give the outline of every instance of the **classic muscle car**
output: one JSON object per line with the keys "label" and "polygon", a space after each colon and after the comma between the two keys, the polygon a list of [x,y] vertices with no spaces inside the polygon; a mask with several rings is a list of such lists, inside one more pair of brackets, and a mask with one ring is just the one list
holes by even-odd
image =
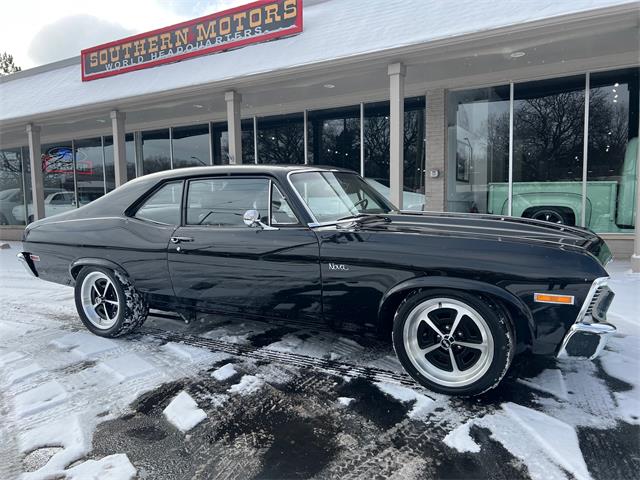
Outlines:
{"label": "classic muscle car", "polygon": [[533,220],[500,216],[439,213],[402,213],[353,171],[307,166],[251,166],[190,167],[141,177],[80,208],[34,222],[24,230],[24,251],[18,255],[30,273],[42,279],[74,286],[78,314],[90,332],[109,338],[129,333],[142,325],[150,308],[176,312],[202,311],[235,316],[286,319],[313,319],[339,328],[345,321],[370,326],[392,342],[401,364],[416,381],[436,392],[475,396],[499,384],[515,355],[529,350],[535,354],[594,358],[616,328],[605,321],[613,294],[607,286],[606,264],[612,256],[603,240],[588,230]]}

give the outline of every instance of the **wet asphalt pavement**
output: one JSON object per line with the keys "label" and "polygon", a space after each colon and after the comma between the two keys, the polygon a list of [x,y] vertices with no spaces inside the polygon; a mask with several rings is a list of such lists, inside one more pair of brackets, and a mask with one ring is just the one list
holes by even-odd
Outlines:
{"label": "wet asphalt pavement", "polygon": [[[139,397],[131,406],[131,413],[99,425],[93,439],[92,459],[124,451],[138,470],[138,478],[240,479],[251,478],[364,478],[531,479],[529,467],[497,441],[491,430],[474,424],[468,433],[481,448],[479,453],[457,451],[442,442],[448,431],[468,419],[490,416],[506,401],[534,409],[554,396],[519,382],[516,377],[532,378],[549,368],[557,368],[554,359],[519,357],[500,386],[482,397],[473,399],[449,399],[434,395],[412,383],[403,373],[391,369],[362,367],[361,362],[301,355],[289,352],[265,352],[263,347],[298,336],[304,341],[315,334],[332,335],[302,327],[268,324],[237,342],[203,338],[202,334],[214,326],[228,326],[229,320],[208,319],[186,327],[166,320],[149,321],[143,334],[148,342],[180,342],[230,354],[230,358],[210,365],[195,378],[189,377],[168,383]],[[616,420],[610,428],[576,427],[579,444],[592,479],[635,479],[640,468],[640,427]],[[208,416],[185,435],[167,421],[161,412],[181,390],[188,392]],[[426,416],[414,419],[410,414],[417,400],[403,400],[382,391],[376,384],[382,380],[406,385],[437,401],[434,409]],[[351,333],[349,337],[366,347],[365,357],[372,351],[381,358],[394,354],[388,345],[374,338]],[[240,395],[229,395],[229,389],[244,377],[258,374],[266,381],[255,391]],[[608,375],[596,363],[597,375],[612,394],[632,387]],[[233,364],[237,373],[222,382],[212,378],[211,373],[228,362]],[[568,390],[569,402],[576,396],[592,394]],[[570,472],[564,471],[568,478],[576,478]]]}

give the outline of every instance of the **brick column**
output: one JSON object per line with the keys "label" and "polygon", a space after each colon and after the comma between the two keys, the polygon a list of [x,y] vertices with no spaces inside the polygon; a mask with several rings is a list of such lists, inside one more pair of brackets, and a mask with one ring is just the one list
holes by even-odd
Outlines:
{"label": "brick column", "polygon": [[[428,90],[426,96],[426,136],[427,140],[426,159],[426,182],[426,211],[446,211],[446,177],[447,173],[455,175],[455,173],[445,171],[446,161],[446,97],[444,89]],[[434,171],[438,172],[436,178],[431,175]]]}

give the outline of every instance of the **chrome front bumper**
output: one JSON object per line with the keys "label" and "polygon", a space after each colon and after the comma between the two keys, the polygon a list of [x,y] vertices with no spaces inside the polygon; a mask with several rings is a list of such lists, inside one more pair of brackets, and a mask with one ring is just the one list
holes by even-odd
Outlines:
{"label": "chrome front bumper", "polygon": [[606,322],[606,314],[615,294],[607,286],[608,277],[595,279],[576,320],[565,336],[557,356],[559,358],[586,358],[591,360],[597,357],[605,347],[609,337],[616,332],[616,327]]}

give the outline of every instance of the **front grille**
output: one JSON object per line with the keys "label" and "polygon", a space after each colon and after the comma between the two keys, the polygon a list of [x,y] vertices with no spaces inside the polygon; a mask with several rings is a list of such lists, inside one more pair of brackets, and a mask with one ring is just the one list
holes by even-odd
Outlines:
{"label": "front grille", "polygon": [[614,293],[605,285],[598,287],[586,311],[585,317],[590,317],[598,322],[602,322],[606,321],[606,317],[607,311],[613,299]]}
{"label": "front grille", "polygon": [[601,286],[596,289],[596,290],[587,308],[585,316],[592,316],[593,314],[594,309],[599,299],[602,295],[607,287],[605,286]]}

